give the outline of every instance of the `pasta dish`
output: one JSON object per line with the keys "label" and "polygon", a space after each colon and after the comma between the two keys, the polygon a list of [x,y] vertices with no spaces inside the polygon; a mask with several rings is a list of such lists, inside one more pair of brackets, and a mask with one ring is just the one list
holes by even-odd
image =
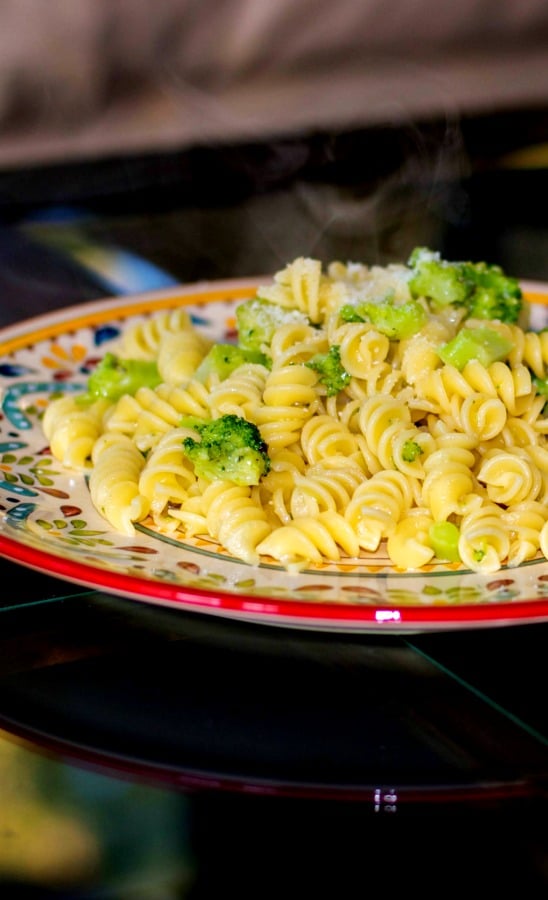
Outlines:
{"label": "pasta dish", "polygon": [[141,521],[161,533],[214,538],[229,554],[251,565],[276,562],[291,571],[339,560],[370,560],[383,548],[396,571],[411,571],[439,563],[487,573],[548,555],[548,419],[545,413],[547,398],[548,333],[531,330],[519,284],[496,267],[481,263],[450,263],[426,248],[417,248],[406,263],[377,266],[296,258],[236,309],[233,343],[217,344],[206,338],[184,308],[157,312],[123,332],[113,351],[100,360],[83,394],[59,394],[50,398],[41,423],[53,456],[69,469],[85,473],[94,506],[115,530],[130,536]]}

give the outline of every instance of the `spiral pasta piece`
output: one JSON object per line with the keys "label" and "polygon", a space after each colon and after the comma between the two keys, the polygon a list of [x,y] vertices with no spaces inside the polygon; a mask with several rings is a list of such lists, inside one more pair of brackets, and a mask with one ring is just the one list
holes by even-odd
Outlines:
{"label": "spiral pasta piece", "polygon": [[397,523],[393,531],[388,535],[387,548],[389,556],[394,565],[401,569],[406,571],[420,568],[430,562],[435,555],[430,541],[429,532],[433,522],[427,511],[416,508]]}
{"label": "spiral pasta piece", "polygon": [[508,506],[528,501],[536,500],[541,490],[542,484],[541,474],[528,453],[523,449],[515,447],[504,450],[498,450],[488,451],[484,456],[477,474],[477,480],[485,486],[489,499],[501,505]]}
{"label": "spiral pasta piece", "polygon": [[259,287],[258,293],[260,297],[290,308],[295,308],[307,315],[312,322],[317,323],[321,321],[326,307],[326,301],[321,261],[300,256],[275,275],[273,285]]}
{"label": "spiral pasta piece", "polygon": [[548,366],[548,332],[544,330],[539,332],[534,332],[528,331],[522,332],[517,328],[512,329],[512,337],[514,345],[514,350],[510,354],[509,359],[514,366],[519,362],[524,363],[538,378],[544,378],[546,374],[546,370]]}
{"label": "spiral pasta piece", "polygon": [[503,403],[509,415],[518,416],[529,408],[534,395],[530,371],[526,366],[519,364],[513,368],[501,361],[497,361],[486,367],[476,360],[472,360],[466,364],[462,373],[464,377],[476,393],[492,397],[498,397]]}
{"label": "spiral pasta piece", "polygon": [[537,434],[544,436],[548,435],[548,418],[544,414],[546,403],[546,399],[543,395],[534,398],[530,406],[520,417],[521,420],[531,424]]}
{"label": "spiral pasta piece", "polygon": [[548,559],[548,522],[545,522],[541,530],[539,537],[539,543],[541,551],[545,559]]}
{"label": "spiral pasta piece", "polygon": [[427,377],[442,366],[441,360],[438,353],[439,346],[454,336],[456,329],[456,323],[438,318],[431,318],[425,327],[419,333],[399,342],[394,355],[394,364],[400,368],[407,383],[413,386],[422,379]]}
{"label": "spiral pasta piece", "polygon": [[463,563],[473,571],[481,573],[492,573],[498,571],[508,556],[510,547],[510,529],[507,523],[503,521],[501,514],[501,508],[495,504],[486,502],[463,517],[460,526],[460,536],[458,546],[459,555]]}
{"label": "spiral pasta piece", "polygon": [[364,480],[366,476],[357,463],[342,457],[329,457],[328,459],[311,466],[302,474],[294,473],[288,500],[288,517],[293,518],[316,515],[331,508],[343,514],[356,489]]}
{"label": "spiral pasta piece", "polygon": [[52,454],[66,467],[82,471],[91,467],[91,454],[94,444],[102,430],[103,420],[110,406],[108,400],[98,400],[90,405],[81,405],[74,396],[66,395],[51,401],[45,411],[42,422],[43,431],[49,441]]}
{"label": "spiral pasta piece", "polygon": [[290,507],[290,500],[298,477],[304,474],[306,467],[306,462],[298,447],[294,446],[290,448],[282,448],[271,455],[271,470],[262,480],[259,486],[259,495],[263,504],[270,514],[275,525],[288,522],[291,518]]}
{"label": "spiral pasta piece", "polygon": [[519,417],[509,417],[504,427],[501,432],[501,436],[504,446],[509,447],[515,446],[527,448],[539,443],[539,432],[532,424]]}
{"label": "spiral pasta piece", "polygon": [[271,360],[272,370],[278,369],[297,364],[305,363],[310,360],[316,355],[327,352],[329,345],[326,336],[323,331],[306,324],[296,322],[282,325],[277,328],[272,337],[268,354]]}
{"label": "spiral pasta piece", "polygon": [[199,382],[192,380],[183,388],[162,383],[155,389],[144,387],[139,388],[134,395],[123,395],[109,411],[105,419],[105,430],[125,434],[134,440],[139,450],[146,452],[153,448],[162,436],[179,425],[183,416],[192,416],[205,419],[209,416],[209,395],[206,388]]}
{"label": "spiral pasta piece", "polygon": [[413,400],[413,393],[406,384],[402,371],[385,362],[374,364],[366,370],[360,378],[352,377],[345,390],[348,397],[362,402],[368,398],[381,394],[393,396],[396,400],[403,401]]}
{"label": "spiral pasta piece", "polygon": [[515,567],[526,561],[536,557],[541,546],[542,540],[541,535],[548,518],[548,508],[546,504],[533,500],[515,504],[502,511],[501,517],[509,532],[510,542],[507,565],[511,567]]}
{"label": "spiral pasta piece", "polygon": [[269,371],[263,364],[247,363],[238,367],[225,379],[210,390],[207,402],[211,414],[215,417],[227,414],[239,415],[249,420],[253,420],[253,411],[261,406],[263,394]]}
{"label": "spiral pasta piece", "polygon": [[183,451],[183,439],[193,434],[192,430],[187,428],[173,428],[162,437],[147,457],[139,478],[139,493],[148,500],[151,515],[156,523],[165,528],[168,521],[164,514],[169,505],[180,505],[188,496],[189,488],[196,483],[194,468]]}
{"label": "spiral pasta piece", "polygon": [[379,332],[369,323],[348,323],[336,329],[333,334],[332,343],[339,346],[341,363],[349,374],[358,378],[366,378],[372,366],[378,365],[386,360],[390,349],[390,343],[388,338]]}
{"label": "spiral pasta piece", "polygon": [[366,400],[359,409],[358,420],[359,428],[371,453],[377,458],[382,468],[394,468],[392,445],[394,440],[402,429],[410,425],[411,421],[410,411],[405,404],[389,395],[380,394]]}
{"label": "spiral pasta piece", "polygon": [[476,461],[476,456],[471,450],[461,446],[441,446],[429,455],[424,464],[425,474],[421,492],[422,504],[430,513],[435,521],[444,521],[453,515],[464,516],[481,503],[481,498],[473,471]]}
{"label": "spiral pasta piece", "polygon": [[464,399],[474,394],[474,390],[460,371],[452,365],[444,365],[416,379],[415,386],[416,394],[419,399],[429,401],[431,405],[431,410],[437,414],[450,414],[452,410],[452,398]]}
{"label": "spiral pasta piece", "polygon": [[451,416],[450,421],[454,422],[456,428],[472,436],[476,436],[482,441],[489,441],[501,434],[507,422],[508,412],[504,402],[498,398],[478,393],[474,393],[462,400],[455,396],[451,402]]}
{"label": "spiral pasta piece", "polygon": [[157,355],[157,363],[160,376],[164,382],[175,385],[184,384],[190,380],[210,348],[212,342],[194,329],[187,328],[179,331],[167,332],[160,337]]}
{"label": "spiral pasta piece", "polygon": [[178,425],[180,420],[180,414],[168,400],[163,399],[156,390],[146,387],[140,387],[134,395],[124,395],[119,399],[114,407],[109,413],[106,423],[106,430],[132,437],[138,449],[144,452],[150,449],[162,435]]}
{"label": "spiral pasta piece", "polygon": [[177,416],[188,416],[206,420],[210,413],[210,393],[201,381],[193,379],[183,386],[176,386],[165,384],[159,385],[155,390],[157,397],[170,406]]}
{"label": "spiral pasta piece", "polygon": [[541,485],[537,499],[541,503],[548,505],[548,447],[535,444],[525,448],[528,456],[532,461],[533,465],[537,468],[540,475]]}
{"label": "spiral pasta piece", "polygon": [[344,456],[355,461],[359,454],[359,444],[356,436],[349,431],[343,423],[334,420],[329,416],[320,414],[308,418],[301,430],[300,441],[305,458],[309,464],[313,465],[331,456]]}
{"label": "spiral pasta piece", "polygon": [[139,490],[139,478],[145,462],[144,458],[130,438],[123,434],[105,433],[96,440],[92,454],[93,466],[89,479],[90,496],[95,507],[116,530],[125,535],[133,536],[135,532],[134,522],[143,520],[148,513],[149,503]]}
{"label": "spiral pasta piece", "polygon": [[273,370],[266,379],[261,405],[249,410],[251,420],[259,427],[262,437],[274,453],[280,449],[298,442],[303,426],[314,414],[317,403],[317,397],[315,389],[316,374],[304,364],[296,364]]}
{"label": "spiral pasta piece", "polygon": [[356,557],[359,552],[359,544],[351,527],[341,514],[333,510],[326,510],[315,516],[304,516],[293,519],[290,523],[282,525],[271,532],[257,547],[258,553],[282,562],[288,569],[295,570],[310,562],[320,563],[324,560],[338,561],[341,557],[341,549],[347,557]]}
{"label": "spiral pasta piece", "polygon": [[[513,369],[523,365],[530,369],[533,374],[539,378],[545,378],[548,364],[548,332],[544,330],[537,332],[522,329],[519,325],[494,322],[489,324],[513,345],[508,355],[508,363]],[[476,324],[474,319],[472,325]]]}
{"label": "spiral pasta piece", "polygon": [[117,351],[122,358],[132,359],[155,360],[159,347],[163,337],[168,334],[174,334],[193,329],[192,323],[188,313],[182,306],[172,310],[159,312],[132,326],[125,331],[119,341]]}
{"label": "spiral pasta piece", "polygon": [[381,541],[392,533],[397,523],[411,508],[414,498],[413,481],[396,470],[378,472],[362,483],[356,488],[344,512],[345,517],[355,533],[360,547],[369,551],[377,550]]}
{"label": "spiral pasta piece", "polygon": [[216,538],[232,554],[250,564],[256,564],[259,560],[258,546],[270,532],[271,528],[264,509],[256,498],[255,492],[249,487],[237,486],[229,482],[214,482],[203,491],[203,504],[208,534]]}
{"label": "spiral pasta piece", "polygon": [[412,479],[422,479],[425,475],[424,465],[427,459],[436,450],[436,442],[434,437],[425,429],[413,427],[395,429],[389,438],[389,449],[392,466]]}

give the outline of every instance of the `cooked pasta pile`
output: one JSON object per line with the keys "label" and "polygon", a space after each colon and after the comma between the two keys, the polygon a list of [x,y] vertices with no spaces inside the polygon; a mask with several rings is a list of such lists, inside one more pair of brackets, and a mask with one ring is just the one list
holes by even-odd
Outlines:
{"label": "cooked pasta pile", "polygon": [[[324,270],[319,260],[298,258],[257,291],[261,299],[298,313],[279,324],[263,349],[263,360],[243,362],[222,379],[216,371],[198,379],[195,372],[211,347],[183,310],[158,313],[127,331],[115,351],[123,358],[156,360],[161,382],[154,387],[142,386],[112,402],[102,397],[84,405],[73,395],[51,400],[42,423],[53,454],[69,468],[90,472],[89,487],[94,505],[115,530],[131,536],[136,522],[146,522],[163,533],[216,540],[231,554],[250,564],[274,561],[289,569],[359,559],[388,558],[396,570],[409,571],[444,562],[487,574],[548,553],[548,423],[538,382],[546,378],[548,335],[496,319],[487,323],[507,344],[507,353],[487,365],[472,357],[462,368],[442,361],[438,351],[461,330],[487,324],[452,305],[436,309],[424,298],[418,300],[425,315],[420,328],[408,336],[393,337],[372,322],[343,317],[340,310],[362,300],[389,296],[396,307],[409,301],[409,267],[404,265],[371,266],[333,262]],[[189,422],[213,420],[231,413],[256,424],[268,448],[270,470],[254,485],[199,477],[183,447],[184,439],[199,435]],[[329,353],[335,347],[343,379],[335,391],[310,362]]]}

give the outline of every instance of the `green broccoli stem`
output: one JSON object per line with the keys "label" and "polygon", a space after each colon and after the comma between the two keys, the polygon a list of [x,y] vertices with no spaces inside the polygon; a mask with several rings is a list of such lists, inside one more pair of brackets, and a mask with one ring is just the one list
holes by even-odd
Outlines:
{"label": "green broccoli stem", "polygon": [[452,365],[461,371],[469,361],[478,360],[485,368],[497,361],[505,359],[514,347],[513,343],[496,331],[487,327],[469,328],[464,327],[460,330],[453,339],[441,346],[438,350],[438,354],[444,363]]}
{"label": "green broccoli stem", "polygon": [[154,388],[160,383],[161,379],[156,362],[130,359],[122,359],[112,353],[107,353],[90,376],[88,380],[86,391],[87,398],[96,399],[103,398],[114,402],[125,394],[135,394],[138,389],[143,386]]}

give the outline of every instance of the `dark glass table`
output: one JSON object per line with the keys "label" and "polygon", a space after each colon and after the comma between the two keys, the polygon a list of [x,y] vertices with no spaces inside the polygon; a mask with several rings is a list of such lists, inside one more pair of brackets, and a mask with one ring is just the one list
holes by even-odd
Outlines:
{"label": "dark glass table", "polygon": [[[373,889],[391,896],[410,889],[437,896],[441,890],[520,891],[521,897],[545,896],[548,885],[548,706],[545,701],[548,624],[409,635],[329,634],[258,625],[156,608],[73,585],[1,560],[0,624],[0,888],[5,896],[138,899],[311,894],[348,897]],[[299,254],[380,262],[404,258],[414,245],[427,244],[454,258],[488,259],[527,279],[548,279],[548,214],[540,201],[548,180],[548,169],[513,167],[500,160],[515,151],[515,128],[499,119],[462,125],[458,149],[435,129],[309,136],[252,146],[201,148],[168,156],[96,161],[33,171],[0,173],[1,324],[81,301],[170,283],[272,272]],[[542,135],[544,117],[535,115],[521,131],[523,145]]]}

